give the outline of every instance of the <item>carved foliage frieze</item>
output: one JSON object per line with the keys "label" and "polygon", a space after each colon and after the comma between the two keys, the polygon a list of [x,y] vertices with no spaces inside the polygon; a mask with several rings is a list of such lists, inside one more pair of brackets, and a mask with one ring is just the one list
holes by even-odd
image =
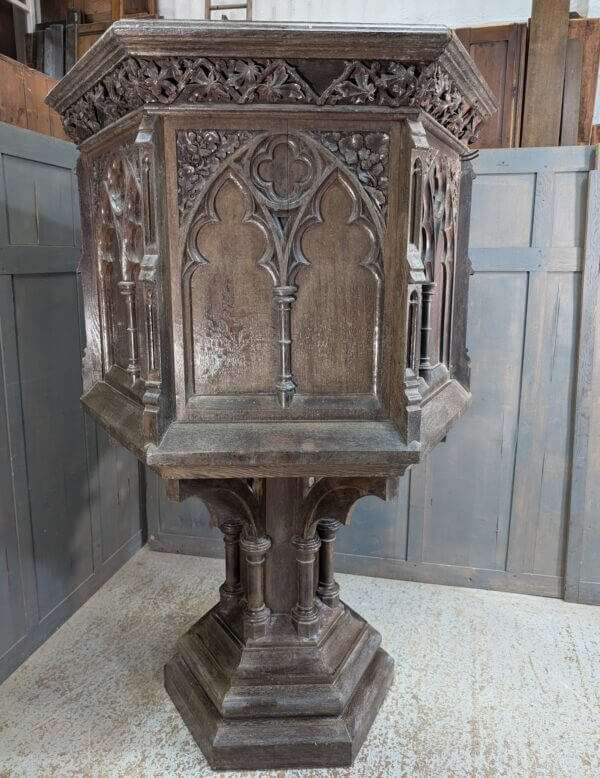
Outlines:
{"label": "carved foliage frieze", "polygon": [[220,59],[172,57],[154,58],[128,56],[63,112],[62,117],[66,133],[77,142],[81,142],[123,116],[145,104],[199,103],[274,104],[351,105],[371,104],[392,107],[419,107],[426,111],[458,138],[468,143],[475,140],[482,117],[477,105],[471,105],[462,95],[448,74],[436,62],[428,65],[390,61],[345,61],[340,74],[320,93],[314,90],[296,67],[280,59]]}
{"label": "carved foliage frieze", "polygon": [[[254,264],[267,270],[273,284],[273,299],[279,318],[280,369],[276,389],[280,404],[287,408],[297,388],[292,373],[291,348],[291,318],[302,268],[310,268],[315,257],[306,255],[303,242],[306,234],[323,223],[322,202],[332,188],[337,188],[349,206],[348,213],[335,217],[345,219],[348,231],[357,230],[359,235],[354,245],[366,247],[358,262],[371,271],[381,292],[383,277],[381,249],[385,218],[389,147],[389,137],[384,133],[293,132],[277,134],[228,130],[179,131],[177,138],[180,210],[182,214],[185,239],[183,277],[184,313],[190,310],[191,279],[197,267],[211,263],[211,258],[204,254],[203,245],[212,246],[217,238],[202,242],[207,228],[213,230],[224,219],[216,204],[224,187],[234,187],[228,200],[239,198],[243,206],[242,222],[246,229],[259,230],[255,237],[250,236],[246,246],[261,247]],[[193,179],[193,186],[186,185],[187,174]],[[191,321],[183,327],[191,333]]]}

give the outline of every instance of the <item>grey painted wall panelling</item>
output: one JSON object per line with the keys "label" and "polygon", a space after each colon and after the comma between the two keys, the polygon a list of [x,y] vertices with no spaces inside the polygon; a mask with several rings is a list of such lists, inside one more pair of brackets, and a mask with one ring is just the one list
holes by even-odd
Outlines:
{"label": "grey painted wall panelling", "polygon": [[600,169],[600,147],[596,147],[597,153],[595,169],[589,175],[582,299],[581,304],[581,323],[578,342],[578,367],[575,396],[575,413],[567,561],[565,587],[565,599],[600,604],[600,335]]}
{"label": "grey painted wall panelling", "polygon": [[110,444],[105,433],[83,414],[79,401],[81,390],[81,355],[84,339],[79,284],[76,269],[79,256],[79,214],[74,170],[77,154],[72,144],[0,123],[0,680],[5,677],[106,580],[142,543],[138,465],[133,455]]}

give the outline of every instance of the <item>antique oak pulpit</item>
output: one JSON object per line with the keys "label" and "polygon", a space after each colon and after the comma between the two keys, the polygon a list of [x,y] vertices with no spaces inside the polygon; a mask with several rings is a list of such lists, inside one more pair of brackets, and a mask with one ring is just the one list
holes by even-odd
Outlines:
{"label": "antique oak pulpit", "polygon": [[52,91],[47,101],[61,113],[66,131],[80,147],[79,177],[84,245],[82,263],[87,339],[84,361],[84,407],[117,439],[166,480],[171,498],[201,497],[224,536],[226,572],[218,603],[181,637],[165,672],[165,688],[212,766],[222,768],[348,765],[359,749],[392,681],[393,661],[380,646],[380,634],[341,600],[333,569],[335,537],[360,497],[373,494],[385,499],[393,482],[436,445],[469,405],[469,363],[464,342],[469,269],[466,253],[472,176],[468,148],[480,124],[495,108],[495,99],[454,34],[443,28],[130,21],[115,23]]}

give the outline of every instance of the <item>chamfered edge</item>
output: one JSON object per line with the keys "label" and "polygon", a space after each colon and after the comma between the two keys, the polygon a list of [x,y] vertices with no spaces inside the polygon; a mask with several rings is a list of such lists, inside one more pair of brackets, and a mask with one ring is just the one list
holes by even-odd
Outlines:
{"label": "chamfered edge", "polygon": [[497,110],[498,102],[479,71],[453,31],[443,26],[325,24],[309,23],[284,24],[263,22],[219,22],[164,20],[122,20],[114,23],[46,96],[46,103],[61,113],[127,56],[239,56],[250,56],[316,59],[391,59],[403,62],[414,61],[428,64],[437,60],[448,73],[463,96],[478,109],[484,119]]}

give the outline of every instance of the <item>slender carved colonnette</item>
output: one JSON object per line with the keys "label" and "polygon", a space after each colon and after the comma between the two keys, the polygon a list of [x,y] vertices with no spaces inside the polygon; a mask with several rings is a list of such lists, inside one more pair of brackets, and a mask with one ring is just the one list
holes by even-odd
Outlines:
{"label": "slender carved colonnette", "polygon": [[[420,107],[458,138],[469,143],[475,139],[482,116],[477,105],[471,105],[462,95],[449,76],[439,64],[402,63],[390,60],[361,61],[353,60],[339,63],[341,74],[319,93],[310,85],[297,68],[281,59],[221,59],[173,57],[153,58],[128,56],[63,112],[63,122],[66,133],[79,143],[128,113],[145,104],[202,103],[229,103],[248,104],[298,103],[318,105],[359,105],[370,104],[391,107]],[[324,61],[330,65],[337,61]]]}

